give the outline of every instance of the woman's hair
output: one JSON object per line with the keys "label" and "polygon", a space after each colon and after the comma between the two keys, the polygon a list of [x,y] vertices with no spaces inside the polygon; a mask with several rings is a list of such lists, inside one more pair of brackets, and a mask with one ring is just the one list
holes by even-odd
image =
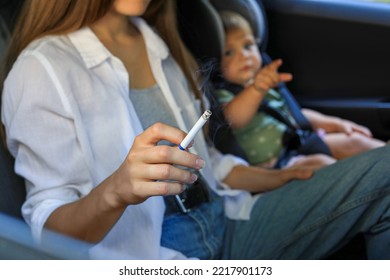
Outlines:
{"label": "woman's hair", "polygon": [[[62,0],[58,1],[50,0],[25,0],[10,41],[4,63],[1,79],[1,90],[3,87],[4,81],[17,58],[26,47],[33,41],[39,38],[49,35],[60,35],[68,33],[90,25],[98,20],[106,14],[112,6],[115,0]],[[152,0],[143,16],[148,23],[156,28],[160,35],[167,44],[173,56],[183,71],[190,84],[191,89],[198,98],[202,100],[195,74],[197,69],[197,65],[194,59],[184,45],[180,38],[176,22],[175,0]],[[1,125],[0,130],[4,138],[4,129]]]}
{"label": "woman's hair", "polygon": [[197,76],[199,66],[194,58],[184,44],[177,28],[178,22],[177,24],[176,7],[177,9],[176,0],[152,0],[148,8],[143,17],[150,25],[156,27],[159,33],[159,34],[167,45],[176,61],[179,65],[184,73],[190,85],[191,89],[197,98],[202,102],[202,95],[201,90],[199,87],[199,82],[201,77]]}
{"label": "woman's hair", "polygon": [[33,40],[49,35],[58,35],[68,33],[74,31],[90,24],[101,18],[108,10],[111,6],[114,0],[82,0],[84,1],[70,0],[53,1],[51,0],[25,0],[13,31],[4,63],[4,74],[7,75],[19,55]]}

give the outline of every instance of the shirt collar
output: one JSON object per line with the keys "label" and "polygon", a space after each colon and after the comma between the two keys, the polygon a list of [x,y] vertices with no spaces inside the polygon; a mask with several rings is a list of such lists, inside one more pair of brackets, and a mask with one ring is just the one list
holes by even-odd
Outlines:
{"label": "shirt collar", "polygon": [[142,18],[136,17],[132,18],[132,22],[137,26],[143,36],[145,40],[146,46],[150,54],[159,58],[164,59],[169,55],[169,50],[166,44],[165,43],[159,36]]}
{"label": "shirt collar", "polygon": [[[88,27],[83,28],[71,33],[68,35],[70,40],[77,50],[81,56],[88,69],[98,65],[109,58],[113,56],[105,46],[101,42],[97,37],[93,31]],[[169,52],[167,47],[163,40],[158,36],[142,18],[131,18],[132,22],[137,26],[141,33],[144,38],[148,52],[152,56],[164,59],[168,56]]]}

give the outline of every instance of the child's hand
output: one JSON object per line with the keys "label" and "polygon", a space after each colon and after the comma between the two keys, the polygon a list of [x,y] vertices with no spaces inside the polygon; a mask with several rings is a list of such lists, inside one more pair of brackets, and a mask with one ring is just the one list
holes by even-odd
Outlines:
{"label": "child's hand", "polygon": [[278,69],[282,64],[282,59],[277,59],[260,69],[254,78],[253,85],[255,89],[264,94],[270,89],[275,87],[281,82],[287,82],[292,80],[292,74],[288,73],[278,73]]}
{"label": "child's hand", "polygon": [[373,136],[371,132],[367,127],[360,125],[348,120],[336,118],[335,119],[333,126],[333,131],[331,132],[342,132],[348,134],[346,135],[350,135],[354,132],[356,132],[364,135],[371,138]]}

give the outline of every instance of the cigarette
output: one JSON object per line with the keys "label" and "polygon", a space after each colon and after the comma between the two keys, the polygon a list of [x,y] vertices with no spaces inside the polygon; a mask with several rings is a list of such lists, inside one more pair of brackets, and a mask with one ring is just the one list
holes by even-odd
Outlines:
{"label": "cigarette", "polygon": [[[179,149],[184,150],[188,147],[188,145],[192,142],[196,135],[201,129],[210,117],[212,113],[210,110],[206,110],[194,125],[186,136],[179,145]],[[175,195],[175,199],[179,207],[183,213],[188,213],[190,210],[186,208],[186,207],[183,202],[181,197],[179,195]]]}
{"label": "cigarette", "polygon": [[199,132],[210,117],[212,113],[210,110],[206,110],[194,125],[183,140],[182,141],[179,146],[179,149],[184,150],[186,150],[188,146],[193,140],[198,132]]}

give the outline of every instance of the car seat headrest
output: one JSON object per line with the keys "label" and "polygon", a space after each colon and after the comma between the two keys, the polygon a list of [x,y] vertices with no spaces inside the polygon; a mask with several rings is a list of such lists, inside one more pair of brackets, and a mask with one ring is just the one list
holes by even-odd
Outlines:
{"label": "car seat headrest", "polygon": [[219,16],[218,12],[224,10],[234,11],[240,14],[249,21],[256,37],[260,39],[260,46],[261,51],[265,50],[267,38],[267,28],[264,8],[260,0],[177,0],[177,12],[178,27],[184,43],[197,60],[202,63],[207,62],[211,59],[218,62],[221,58],[225,37],[222,22]]}
{"label": "car seat headrest", "polygon": [[260,47],[262,51],[266,49],[267,33],[267,22],[264,8],[260,0],[208,0],[212,5],[218,12],[225,11],[232,11],[238,13],[245,18],[249,22],[256,38],[260,39]]}
{"label": "car seat headrest", "polygon": [[216,10],[211,5],[208,0],[190,0],[192,1],[184,0],[177,0],[177,6],[178,14],[177,12],[178,28],[184,43],[190,51],[200,62],[204,62],[210,59],[219,59],[223,48],[224,40],[224,33],[222,23]]}

